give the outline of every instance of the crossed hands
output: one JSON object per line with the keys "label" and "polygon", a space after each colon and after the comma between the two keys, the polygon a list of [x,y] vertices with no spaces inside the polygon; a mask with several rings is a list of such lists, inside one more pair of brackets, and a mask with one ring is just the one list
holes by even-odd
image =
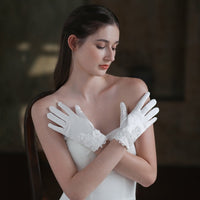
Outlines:
{"label": "crossed hands", "polygon": [[60,110],[53,106],[48,107],[50,112],[46,116],[55,124],[49,123],[48,127],[57,132],[83,145],[91,150],[97,154],[101,151],[100,148],[107,144],[105,143],[114,139],[118,141],[121,145],[125,146],[128,151],[134,143],[158,118],[154,116],[159,112],[159,107],[153,107],[157,104],[155,99],[150,100],[146,105],[144,105],[150,94],[148,91],[139,101],[133,110],[128,114],[126,106],[124,102],[120,102],[120,127],[114,130],[107,136],[103,134],[93,126],[93,125],[77,104],[75,107],[75,113],[69,107],[65,105],[61,102],[58,102],[58,107],[62,109],[64,112]]}

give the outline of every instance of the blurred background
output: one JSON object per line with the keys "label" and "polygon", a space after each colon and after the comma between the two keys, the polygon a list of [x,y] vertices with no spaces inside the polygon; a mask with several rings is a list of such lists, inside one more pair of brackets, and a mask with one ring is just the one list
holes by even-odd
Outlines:
{"label": "blurred background", "polygon": [[[23,125],[24,112],[29,101],[39,93],[53,88],[53,78],[52,74],[57,60],[61,30],[64,22],[70,12],[79,5],[94,3],[103,5],[111,9],[119,17],[121,33],[119,46],[116,59],[112,66],[110,73],[120,76],[138,77],[143,79],[148,85],[152,97],[157,98],[160,109],[159,119],[155,126],[155,132],[158,160],[158,179],[149,189],[138,186],[137,193],[138,200],[191,199],[198,195],[200,174],[200,66],[200,0],[121,0],[35,0],[0,0],[0,87],[1,91],[0,106],[0,169],[1,199],[31,199],[31,190],[24,144]],[[49,195],[49,199],[58,199],[61,191],[51,172],[45,158],[41,156],[42,173],[45,187]]]}

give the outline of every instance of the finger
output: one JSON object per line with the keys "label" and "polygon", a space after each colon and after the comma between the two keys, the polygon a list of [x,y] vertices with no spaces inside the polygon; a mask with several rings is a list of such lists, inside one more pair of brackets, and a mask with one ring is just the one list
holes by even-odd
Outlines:
{"label": "finger", "polygon": [[47,113],[47,118],[49,119],[58,125],[62,127],[64,127],[66,125],[65,121],[64,121],[61,119],[57,117],[53,114],[51,113]]}
{"label": "finger", "polygon": [[159,108],[157,107],[153,109],[145,116],[146,121],[147,120],[150,120],[152,118],[159,112]]}
{"label": "finger", "polygon": [[49,128],[55,131],[64,135],[63,132],[63,128],[52,124],[50,122],[48,125]]}
{"label": "finger", "polygon": [[124,121],[127,117],[128,113],[127,112],[127,108],[124,102],[121,102],[120,105],[120,127]]}
{"label": "finger", "polygon": [[51,112],[52,113],[61,119],[65,121],[69,118],[68,116],[61,111],[55,107],[54,106],[50,106],[49,109]]}
{"label": "finger", "polygon": [[69,115],[75,116],[75,113],[66,105],[61,102],[58,102],[58,106],[61,108]]}
{"label": "finger", "polygon": [[135,107],[134,110],[137,109],[137,110],[142,108],[144,105],[146,101],[149,97],[150,96],[150,92],[146,92],[143,96],[139,101]]}
{"label": "finger", "polygon": [[91,127],[95,127],[94,126],[91,121],[90,121],[82,110],[79,105],[75,105],[75,111],[78,116],[82,118],[87,120],[91,126]]}
{"label": "finger", "polygon": [[149,122],[148,120],[147,124],[146,129],[156,122],[157,121],[157,117],[152,118]]}
{"label": "finger", "polygon": [[145,105],[142,109],[142,111],[141,109],[142,114],[146,115],[146,113],[147,113],[156,105],[157,101],[154,99],[153,99]]}
{"label": "finger", "polygon": [[82,118],[87,118],[83,111],[82,110],[79,105],[75,105],[75,111],[78,116]]}

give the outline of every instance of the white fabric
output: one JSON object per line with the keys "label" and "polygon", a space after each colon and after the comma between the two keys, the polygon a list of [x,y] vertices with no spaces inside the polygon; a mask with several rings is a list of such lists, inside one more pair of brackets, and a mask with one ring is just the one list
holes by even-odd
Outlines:
{"label": "white fabric", "polygon": [[153,99],[144,106],[144,105],[150,94],[148,91],[139,101],[135,107],[127,116],[127,118],[125,112],[127,111],[122,112],[122,108],[126,107],[123,101],[120,105],[121,111],[121,116],[123,112],[123,120],[121,120],[120,126],[121,127],[116,130],[114,136],[111,138],[116,140],[128,149],[132,148],[131,147],[134,143],[148,127],[152,125],[157,119],[158,118],[154,117],[159,111],[158,107],[154,108],[152,108],[156,105],[156,101],[157,100]]}
{"label": "white fabric", "polygon": [[[134,143],[137,139],[145,130],[157,120],[155,116],[159,112],[158,108],[151,109],[156,105],[156,100],[152,100],[144,106],[144,104],[148,98],[150,94],[148,91],[140,100],[132,112],[128,116],[126,105],[122,102],[120,105],[120,127],[114,130],[109,134],[105,136],[99,131],[95,129],[91,122],[90,122],[82,111],[79,106],[75,106],[76,114],[69,108],[60,102],[58,105],[69,115],[65,115],[64,113],[52,106],[48,109],[52,112],[47,114],[48,118],[59,126],[56,126],[51,123],[47,125],[52,129],[64,135],[69,150],[78,170],[85,168],[95,157],[94,151],[96,150],[105,143],[107,139],[110,140],[114,139],[126,147],[129,152],[136,155],[136,151]],[[135,200],[136,182],[124,177],[120,175],[113,170],[103,181],[85,200]],[[70,200],[64,193],[60,198],[60,200]]]}
{"label": "white fabric", "polygon": [[53,106],[49,106],[50,113],[47,114],[47,118],[49,119],[57,125],[50,123],[47,126],[55,131],[60,133],[67,137],[68,137],[81,144],[82,144],[94,152],[104,145],[105,144],[107,139],[99,130],[95,129],[93,125],[82,111],[78,105],[75,106],[76,113],[73,112],[69,107],[65,105],[61,102],[58,102],[58,107],[59,107],[66,112],[65,113]]}
{"label": "white fabric", "polygon": [[[114,171],[112,171],[96,189],[84,200],[135,200],[135,198],[136,182],[133,181],[120,175]],[[95,158],[95,154],[87,148],[69,138],[65,138],[67,146],[76,165],[78,170],[80,170],[84,168]],[[69,200],[69,199],[63,192],[63,194],[60,198],[60,200]],[[134,154],[136,154],[136,152],[134,146],[132,146],[132,149],[128,151]]]}

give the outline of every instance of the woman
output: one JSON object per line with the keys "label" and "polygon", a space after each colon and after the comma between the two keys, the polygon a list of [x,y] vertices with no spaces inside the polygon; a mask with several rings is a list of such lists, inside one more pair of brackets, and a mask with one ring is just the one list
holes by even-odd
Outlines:
{"label": "woman", "polygon": [[109,10],[101,6],[91,5],[86,5],[78,8],[69,16],[64,26],[61,41],[60,53],[54,75],[55,81],[55,92],[35,102],[31,111],[33,121],[40,142],[55,176],[64,193],[60,199],[65,200],[81,200],[85,199],[90,200],[135,200],[135,192],[136,182],[146,187],[151,185],[155,181],[157,172],[156,155],[153,126],[152,125],[156,120],[155,116],[158,112],[158,108],[153,108],[157,102],[154,99],[149,102],[149,95],[147,87],[142,80],[134,78],[117,77],[106,73],[111,64],[115,60],[116,49],[119,42],[119,23],[117,17]]}

